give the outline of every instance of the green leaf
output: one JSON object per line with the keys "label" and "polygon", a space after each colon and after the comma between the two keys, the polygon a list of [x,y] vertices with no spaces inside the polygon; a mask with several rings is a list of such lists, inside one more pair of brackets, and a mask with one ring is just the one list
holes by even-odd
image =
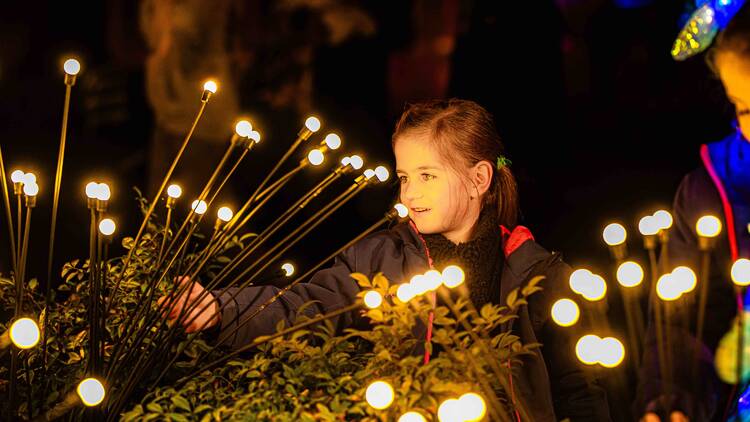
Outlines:
{"label": "green leaf", "polygon": [[190,403],[183,397],[179,395],[171,396],[171,400],[175,407],[190,412],[191,410]]}
{"label": "green leaf", "polygon": [[172,421],[181,422],[189,422],[188,418],[181,414],[175,413],[171,413],[167,415]]}
{"label": "green leaf", "polygon": [[163,408],[158,404],[153,402],[146,405],[147,410],[151,411],[149,412],[159,413],[159,414],[163,413]]}

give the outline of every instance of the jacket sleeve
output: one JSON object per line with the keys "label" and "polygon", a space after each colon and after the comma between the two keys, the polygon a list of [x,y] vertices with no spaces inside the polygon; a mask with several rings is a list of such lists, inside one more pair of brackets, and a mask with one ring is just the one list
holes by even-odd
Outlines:
{"label": "jacket sleeve", "polygon": [[[230,332],[235,331],[225,342],[233,349],[238,349],[250,343],[258,336],[273,334],[279,321],[285,321],[288,327],[295,320],[298,311],[303,304],[313,301],[312,306],[305,308],[305,314],[309,316],[331,312],[354,303],[356,296],[360,289],[357,283],[350,275],[356,268],[355,248],[351,247],[335,258],[333,266],[316,272],[309,281],[297,284],[270,304],[251,319],[246,319],[267,301],[272,299],[281,289],[271,285],[227,289],[225,293],[219,296],[219,291],[213,292],[218,298],[222,311],[220,332],[222,337]],[[355,313],[346,313],[333,318],[332,321],[339,332],[352,324],[356,317]]]}
{"label": "jacket sleeve", "polygon": [[611,421],[609,408],[605,391],[587,374],[575,355],[575,346],[577,339],[572,330],[560,327],[551,320],[550,310],[554,301],[562,297],[568,296],[567,283],[571,270],[569,266],[561,261],[557,261],[545,270],[546,279],[542,284],[543,290],[529,297],[529,308],[532,312],[532,320],[538,332],[538,337],[543,346],[543,354],[549,375],[555,413],[559,420],[567,418],[573,421]]}
{"label": "jacket sleeve", "polygon": [[[712,257],[703,337],[700,342],[696,337],[696,320],[701,279],[694,291],[685,295],[685,300],[671,303],[670,319],[663,318],[662,333],[666,333],[668,323],[670,332],[670,344],[663,349],[667,356],[667,362],[659,362],[657,334],[655,315],[655,303],[658,299],[652,286],[649,296],[647,327],[644,339],[642,363],[638,375],[638,386],[634,408],[637,417],[647,412],[653,412],[664,416],[676,410],[680,410],[693,420],[708,420],[717,410],[720,384],[713,367],[713,351],[716,340],[728,329],[733,308],[730,282],[723,280],[716,261],[726,243],[726,237],[722,236]],[[685,177],[678,188],[673,205],[673,226],[670,231],[666,254],[662,253],[659,266],[666,264],[670,271],[678,265],[686,265],[694,270],[699,277],[700,253],[694,227],[700,215],[711,214],[721,217],[723,213],[716,192],[707,176],[701,172],[693,172]],[[671,394],[667,395],[665,381],[662,376],[663,368],[671,374]]]}

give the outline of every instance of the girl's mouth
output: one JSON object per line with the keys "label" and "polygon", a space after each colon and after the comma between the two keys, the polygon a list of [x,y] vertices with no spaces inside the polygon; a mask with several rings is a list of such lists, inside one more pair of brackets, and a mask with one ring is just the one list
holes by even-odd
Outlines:
{"label": "girl's mouth", "polygon": [[418,208],[414,207],[416,208],[412,208],[412,211],[417,214],[426,212],[431,210],[428,208]]}

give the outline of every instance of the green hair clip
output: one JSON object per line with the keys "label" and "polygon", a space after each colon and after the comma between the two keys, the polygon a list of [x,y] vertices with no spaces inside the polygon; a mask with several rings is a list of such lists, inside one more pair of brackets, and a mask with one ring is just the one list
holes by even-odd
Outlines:
{"label": "green hair clip", "polygon": [[502,169],[504,167],[509,167],[512,163],[511,161],[502,155],[501,155],[497,157],[496,166],[498,170]]}

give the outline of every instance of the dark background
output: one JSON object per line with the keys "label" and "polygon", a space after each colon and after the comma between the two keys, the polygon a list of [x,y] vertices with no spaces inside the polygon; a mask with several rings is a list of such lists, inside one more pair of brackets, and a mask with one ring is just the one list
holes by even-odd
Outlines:
{"label": "dark background", "polygon": [[[729,132],[733,112],[720,87],[700,56],[678,64],[668,54],[690,4],[683,1],[495,1],[481,1],[366,1],[357,3],[377,24],[374,36],[356,36],[339,45],[314,44],[312,105],[326,127],[340,132],[346,150],[362,152],[368,160],[393,164],[389,134],[406,101],[441,96],[474,99],[494,113],[520,186],[524,225],[530,227],[541,245],[563,252],[568,262],[608,274],[608,253],[601,240],[601,229],[615,219],[630,229],[630,249],[640,250],[636,223],[642,215],[669,206],[682,175],[699,165],[698,145],[719,139]],[[45,278],[48,228],[64,91],[61,59],[72,52],[81,58],[84,67],[74,90],[63,183],[55,265],[87,254],[87,218],[83,185],[93,177],[113,184],[112,213],[120,223],[119,236],[132,235],[140,222],[131,186],[144,186],[153,116],[145,98],[143,64],[148,52],[138,32],[136,2],[106,1],[77,6],[67,2],[13,2],[4,5],[0,26],[0,142],[6,167],[36,171],[42,190],[34,216],[29,275]],[[242,75],[240,96],[244,110],[258,118],[254,122],[264,130],[264,141],[241,168],[233,189],[246,193],[288,146],[306,116],[288,110],[275,112],[253,95],[253,87],[276,84],[252,68]],[[381,216],[392,204],[397,186],[366,191],[288,255],[303,268],[333,251]],[[414,59],[415,47],[425,36],[451,40],[452,52],[434,60]],[[301,180],[286,188],[278,204],[257,220],[256,229],[311,183]],[[292,16],[292,26],[300,25],[299,36],[315,28],[315,14],[302,11]],[[260,37],[270,34],[249,25],[235,29]],[[423,11],[441,10],[439,19],[418,20]],[[0,269],[8,271],[7,254],[0,256]],[[616,306],[611,312],[613,321],[620,320]],[[2,223],[0,237],[8,236]]]}

